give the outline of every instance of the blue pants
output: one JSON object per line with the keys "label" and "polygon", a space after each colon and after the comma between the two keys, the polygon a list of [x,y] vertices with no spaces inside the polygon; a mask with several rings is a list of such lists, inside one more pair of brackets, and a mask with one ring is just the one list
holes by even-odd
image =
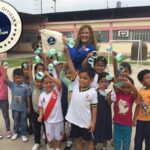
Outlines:
{"label": "blue pants", "polygon": [[136,127],[135,141],[135,145],[134,150],[142,150],[142,146],[144,139],[145,141],[145,150],[150,150],[150,121],[139,121],[138,119]]}
{"label": "blue pants", "polygon": [[21,133],[21,135],[26,135],[27,131],[27,114],[28,113],[19,111],[13,110],[12,111],[12,115],[14,122],[14,127],[13,125],[14,133],[18,134]]}
{"label": "blue pants", "polygon": [[121,124],[114,123],[114,149],[116,150],[120,150],[122,146],[122,150],[129,150],[130,148],[131,135],[132,131],[132,127],[130,126],[121,125]]}

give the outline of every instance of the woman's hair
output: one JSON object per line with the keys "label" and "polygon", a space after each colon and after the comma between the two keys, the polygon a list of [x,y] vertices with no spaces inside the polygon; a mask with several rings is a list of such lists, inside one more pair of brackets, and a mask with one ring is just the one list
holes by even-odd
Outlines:
{"label": "woman's hair", "polygon": [[96,41],[92,27],[89,25],[85,25],[81,26],[78,32],[76,42],[75,47],[79,47],[82,43],[80,37],[81,33],[84,28],[88,28],[90,33],[90,39],[89,43],[90,43],[96,46],[97,42]]}
{"label": "woman's hair", "polygon": [[129,70],[129,74],[131,74],[132,73],[131,66],[128,62],[124,62],[119,65],[123,67],[123,68],[127,68]]}
{"label": "woman's hair", "polygon": [[107,59],[106,58],[102,56],[98,56],[98,57],[94,59],[94,67],[96,63],[101,62],[106,66],[107,66]]}

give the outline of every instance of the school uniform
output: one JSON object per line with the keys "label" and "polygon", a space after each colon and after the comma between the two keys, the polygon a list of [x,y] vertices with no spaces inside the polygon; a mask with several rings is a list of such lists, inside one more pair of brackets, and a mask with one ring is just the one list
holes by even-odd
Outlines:
{"label": "school uniform", "polygon": [[72,124],[71,131],[71,135],[70,133],[71,138],[77,138],[81,137],[85,140],[89,140],[93,139],[93,138],[92,134],[88,131],[89,126],[92,120],[91,106],[97,105],[97,93],[94,88],[81,89],[79,85],[79,80],[78,75],[73,83],[73,90],[71,99],[70,103],[66,117],[66,120],[70,122]]}
{"label": "school uniform", "polygon": [[[103,142],[107,140],[111,140],[112,138],[112,116],[111,107],[108,103],[106,97],[100,94],[101,89],[98,93],[98,99],[97,116],[96,125],[94,133],[94,141],[102,143]],[[114,92],[110,89],[105,89],[107,90],[102,91],[107,93],[111,92],[111,98],[112,102],[116,101],[116,96]]]}
{"label": "school uniform", "polygon": [[61,91],[58,91],[57,87],[55,87],[50,93],[46,93],[44,90],[43,94],[42,92],[39,99],[39,108],[40,106],[43,110],[44,115],[45,114],[47,107],[49,103],[52,99],[51,98],[54,91],[57,93],[57,97],[56,102],[52,110],[47,119],[46,121],[45,119],[45,124],[47,140],[50,142],[55,139],[57,140],[61,140],[63,137],[64,133],[64,129],[63,116],[61,104]]}

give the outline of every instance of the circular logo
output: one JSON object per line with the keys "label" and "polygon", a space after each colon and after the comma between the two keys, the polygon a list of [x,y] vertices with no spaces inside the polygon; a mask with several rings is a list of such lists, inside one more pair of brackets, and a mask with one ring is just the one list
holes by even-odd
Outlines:
{"label": "circular logo", "polygon": [[56,39],[53,37],[49,37],[47,41],[49,45],[54,45],[56,43]]}
{"label": "circular logo", "polygon": [[0,53],[6,52],[7,51],[14,47],[18,41],[21,35],[22,29],[22,23],[20,17],[18,13],[15,9],[15,8],[10,5],[10,4],[0,1]]}

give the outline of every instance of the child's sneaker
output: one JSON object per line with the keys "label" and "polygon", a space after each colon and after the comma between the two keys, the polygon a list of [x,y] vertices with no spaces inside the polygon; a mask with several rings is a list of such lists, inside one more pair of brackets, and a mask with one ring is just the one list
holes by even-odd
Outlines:
{"label": "child's sneaker", "polygon": [[28,140],[26,136],[24,134],[22,137],[22,141],[25,142],[29,141]]}
{"label": "child's sneaker", "polygon": [[43,134],[43,137],[42,137],[44,141],[46,138],[46,137],[44,133]]}
{"label": "child's sneaker", "polygon": [[65,146],[64,150],[71,150],[72,146],[72,141],[67,141],[67,145]]}
{"label": "child's sneaker", "polygon": [[108,150],[108,148],[104,147],[102,147],[101,150]]}
{"label": "child's sneaker", "polygon": [[35,143],[32,148],[32,150],[38,150],[40,146],[40,144],[36,143]]}
{"label": "child's sneaker", "polygon": [[11,131],[7,131],[6,133],[6,137],[9,138],[11,138],[12,134],[11,135]]}
{"label": "child's sneaker", "polygon": [[13,140],[16,140],[18,136],[19,135],[15,133],[16,134],[12,134],[14,135],[10,138]]}
{"label": "child's sneaker", "polygon": [[4,138],[3,137],[1,130],[0,133],[0,139]]}

